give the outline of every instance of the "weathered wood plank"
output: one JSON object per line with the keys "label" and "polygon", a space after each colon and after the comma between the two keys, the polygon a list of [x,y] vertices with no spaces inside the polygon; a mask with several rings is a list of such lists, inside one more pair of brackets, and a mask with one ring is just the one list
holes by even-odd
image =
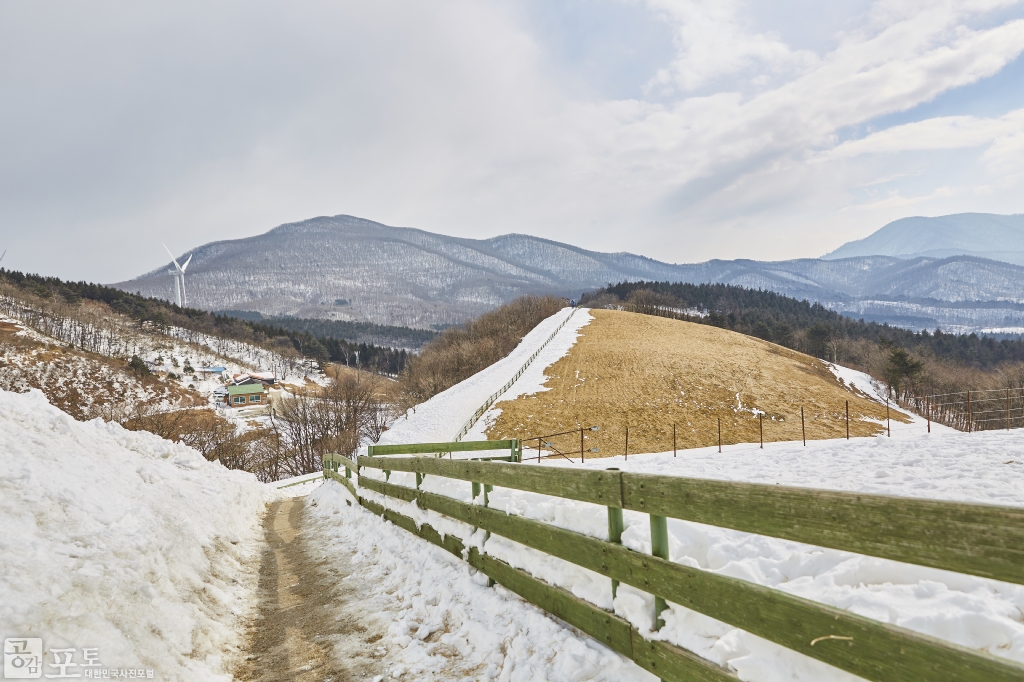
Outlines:
{"label": "weathered wood plank", "polygon": [[469,550],[469,563],[506,588],[557,617],[576,627],[620,654],[632,658],[632,643],[631,626],[627,621],[578,598],[567,591],[543,582],[508,564],[481,553],[474,547]]}
{"label": "weathered wood plank", "polygon": [[884,558],[1017,583],[1024,583],[1024,509],[998,506],[743,483],[635,474],[622,474],[623,508]]}
{"label": "weathered wood plank", "polygon": [[645,640],[636,629],[631,629],[633,660],[640,666],[664,680],[677,680],[681,682],[717,682],[734,681],[739,679],[735,674],[686,650],[666,642]]}
{"label": "weathered wood plank", "polygon": [[879,682],[931,682],[935,680],[957,680],[965,682],[1021,682],[1024,678],[1024,666],[1019,664],[775,590],[744,581],[633,552],[623,547],[529,519],[431,494],[377,481],[381,493],[407,499],[411,491],[418,505],[616,579],[862,677]]}
{"label": "weathered wood plank", "polygon": [[449,478],[538,493],[614,507],[621,506],[620,472],[595,471],[531,466],[493,462],[483,462],[418,458],[390,458],[383,460],[366,457],[359,457],[360,466],[441,476]]}
{"label": "weathered wood plank", "polygon": [[325,463],[335,463],[345,467],[358,474],[358,467],[355,461],[351,458],[339,454],[329,453],[323,457]]}
{"label": "weathered wood plank", "polygon": [[496,450],[513,450],[517,441],[511,440],[499,440],[497,441],[467,441],[432,443],[399,444],[393,445],[374,445],[368,446],[368,456],[410,454],[431,454],[455,452]]}
{"label": "weathered wood plank", "polygon": [[352,495],[354,497],[358,500],[359,496],[355,487],[352,481],[334,471],[327,471],[326,473],[328,478],[338,482],[345,486]]}
{"label": "weathered wood plank", "polygon": [[[669,682],[735,682],[738,678],[728,671],[690,652],[663,642],[647,642],[625,619],[602,610],[562,589],[543,582],[523,571],[471,548],[467,562],[507,589],[589,635]],[[464,557],[462,541],[452,536],[442,536],[433,528],[425,523],[417,529],[412,519],[387,509],[369,500],[361,500],[367,509],[384,517],[393,523],[447,550],[460,558]]]}

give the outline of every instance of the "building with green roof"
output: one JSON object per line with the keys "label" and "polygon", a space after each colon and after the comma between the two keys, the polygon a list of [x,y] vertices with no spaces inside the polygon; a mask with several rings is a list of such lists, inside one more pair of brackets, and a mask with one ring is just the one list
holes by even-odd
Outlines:
{"label": "building with green roof", "polygon": [[251,405],[257,405],[266,403],[269,392],[265,385],[261,383],[251,383],[253,384],[232,385],[227,387],[227,394],[225,397],[227,404],[232,407],[241,407]]}

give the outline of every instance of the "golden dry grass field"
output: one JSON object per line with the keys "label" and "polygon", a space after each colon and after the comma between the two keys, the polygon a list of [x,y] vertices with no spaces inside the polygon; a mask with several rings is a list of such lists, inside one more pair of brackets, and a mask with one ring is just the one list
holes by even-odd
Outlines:
{"label": "golden dry grass field", "polygon": [[[843,386],[821,360],[777,345],[716,327],[620,311],[591,310],[594,320],[581,329],[581,336],[568,355],[546,369],[546,390],[495,405],[503,411],[487,430],[488,438],[524,438],[597,425],[600,431],[586,431],[585,449],[599,448],[599,456],[623,455],[629,426],[629,453],[659,452],[673,449],[673,424],[679,449],[717,445],[720,418],[723,444],[760,441],[758,411],[763,412],[765,442],[802,439],[800,409],[804,408],[807,439],[837,438],[846,436],[846,401],[850,401],[850,436],[870,436],[885,430],[886,406],[870,399],[856,387]],[[551,441],[561,451],[579,450],[579,433]],[[910,421],[905,415],[892,409],[892,420]],[[537,441],[525,443],[527,458]]]}

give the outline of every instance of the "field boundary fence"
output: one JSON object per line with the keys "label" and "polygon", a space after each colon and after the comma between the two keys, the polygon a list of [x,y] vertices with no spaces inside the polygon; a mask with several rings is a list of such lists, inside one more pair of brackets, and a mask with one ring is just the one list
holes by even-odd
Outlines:
{"label": "field boundary fence", "polygon": [[[383,498],[416,504],[419,508],[453,519],[605,576],[613,597],[621,583],[654,595],[653,630],[658,630],[668,602],[678,604],[873,682],[920,682],[942,680],[1005,682],[1024,680],[1022,664],[764,586],[670,561],[667,519],[678,519],[1024,585],[1024,509],[1009,507],[578,468],[522,465],[522,445],[517,441],[489,441],[477,446],[477,450],[509,448],[508,462],[453,460],[423,456],[471,448],[463,442],[375,446],[370,455],[353,459],[337,455],[325,455],[323,477],[343,484],[358,504],[398,526],[454,554],[495,582],[584,632],[664,680],[736,681],[735,673],[668,642],[651,639],[629,621],[493,557],[483,548],[467,547],[459,537],[443,534],[384,505]],[[488,506],[495,486],[592,504],[607,511],[608,537],[593,537]],[[625,512],[647,515],[651,534],[650,555],[621,546]],[[439,477],[471,485],[471,503],[421,489],[426,477]]]}
{"label": "field boundary fence", "polygon": [[548,344],[562,329],[574,315],[579,308],[574,306],[569,314],[556,328],[543,343],[526,361],[517,372],[507,383],[494,393],[477,409],[455,437],[453,441],[460,441],[469,431],[477,421],[522,375]]}
{"label": "field boundary fence", "polygon": [[1024,427],[1024,388],[1007,388],[1001,389],[976,390],[919,396],[909,395],[899,395],[897,403],[902,407],[913,411],[932,422],[942,424],[960,431],[970,432],[989,430],[1007,430]]}

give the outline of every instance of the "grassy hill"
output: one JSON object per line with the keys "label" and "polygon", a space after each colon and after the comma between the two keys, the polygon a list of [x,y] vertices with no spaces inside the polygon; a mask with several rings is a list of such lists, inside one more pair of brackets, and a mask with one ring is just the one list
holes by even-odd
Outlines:
{"label": "grassy hill", "polygon": [[[488,430],[489,438],[529,437],[597,425],[601,430],[587,433],[587,448],[599,447],[601,456],[624,453],[626,426],[630,429],[629,450],[634,453],[671,450],[673,423],[679,449],[717,444],[719,418],[724,444],[759,441],[759,413],[763,413],[765,441],[799,440],[801,436],[800,407],[804,408],[808,440],[844,437],[846,401],[850,404],[851,436],[870,436],[882,432],[887,408],[866,396],[857,386],[844,386],[820,359],[769,342],[713,326],[629,312],[592,309],[593,321],[581,330],[581,336],[568,355],[547,369],[547,390],[498,404],[502,412]],[[579,448],[574,435],[564,442],[565,449]],[[893,410],[893,418],[908,421],[907,417]]]}

